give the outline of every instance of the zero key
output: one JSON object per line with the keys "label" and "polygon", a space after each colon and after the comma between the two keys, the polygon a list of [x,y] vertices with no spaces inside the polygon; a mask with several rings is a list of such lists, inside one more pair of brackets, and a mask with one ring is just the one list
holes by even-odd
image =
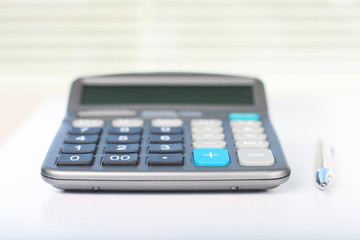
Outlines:
{"label": "zero key", "polygon": [[60,166],[91,166],[92,164],[93,158],[93,154],[61,154],[57,162],[57,165]]}

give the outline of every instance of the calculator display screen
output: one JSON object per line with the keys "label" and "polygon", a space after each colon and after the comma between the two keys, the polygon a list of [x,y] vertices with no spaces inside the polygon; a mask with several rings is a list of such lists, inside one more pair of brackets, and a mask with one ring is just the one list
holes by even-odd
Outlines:
{"label": "calculator display screen", "polygon": [[211,104],[226,105],[230,104],[237,105],[254,105],[254,100],[252,87],[248,86],[170,86],[172,87],[165,86],[84,86],[82,97],[82,105],[102,105],[125,104]]}

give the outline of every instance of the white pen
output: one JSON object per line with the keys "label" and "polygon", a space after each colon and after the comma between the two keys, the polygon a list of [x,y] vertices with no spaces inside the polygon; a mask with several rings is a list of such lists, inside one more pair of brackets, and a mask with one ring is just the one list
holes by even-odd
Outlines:
{"label": "white pen", "polygon": [[316,183],[319,188],[323,190],[325,190],[330,184],[333,180],[333,158],[334,160],[333,153],[333,149],[324,141],[319,141],[318,146],[316,160]]}

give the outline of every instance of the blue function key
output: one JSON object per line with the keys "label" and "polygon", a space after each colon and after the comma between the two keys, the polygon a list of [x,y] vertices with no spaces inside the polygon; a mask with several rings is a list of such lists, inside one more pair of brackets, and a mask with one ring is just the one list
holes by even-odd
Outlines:
{"label": "blue function key", "polygon": [[182,134],[183,130],[182,127],[151,127],[150,129],[150,133],[153,134]]}
{"label": "blue function key", "polygon": [[100,134],[102,129],[103,128],[97,127],[73,127],[69,130],[69,134],[76,135],[89,135]]}
{"label": "blue function key", "polygon": [[149,145],[149,149],[150,153],[182,153],[183,149],[183,145],[180,143],[173,143],[171,144],[151,144]]}
{"label": "blue function key", "polygon": [[183,140],[182,135],[176,134],[174,135],[151,135],[150,138],[150,143],[181,143]]}
{"label": "blue function key", "polygon": [[256,121],[260,120],[260,115],[256,113],[239,113],[233,112],[235,113],[230,113],[228,116],[229,121],[241,120],[242,121]]}
{"label": "blue function key", "polygon": [[142,128],[140,127],[111,127],[109,131],[110,134],[116,134],[127,135],[131,135],[140,134],[142,132]]}
{"label": "blue function key", "polygon": [[94,153],[96,149],[96,144],[64,144],[61,150],[61,153]]}
{"label": "blue function key", "polygon": [[183,164],[183,158],[182,154],[149,154],[148,161],[148,165],[151,166],[182,166]]}
{"label": "blue function key", "polygon": [[139,144],[107,144],[105,148],[105,153],[120,153],[118,154],[125,153],[138,153],[139,151]]}
{"label": "blue function key", "polygon": [[228,151],[225,149],[207,149],[203,148],[203,149],[198,148],[200,149],[195,149],[193,153],[194,160],[194,164],[197,166],[227,166],[230,162]]}
{"label": "blue function key", "polygon": [[136,166],[138,163],[138,154],[105,154],[102,163],[103,166]]}
{"label": "blue function key", "polygon": [[139,143],[140,141],[140,135],[108,135],[107,142],[110,143]]}
{"label": "blue function key", "polygon": [[93,161],[93,154],[61,154],[57,162],[57,165],[60,166],[91,166]]}
{"label": "blue function key", "polygon": [[91,143],[97,143],[99,138],[99,136],[97,135],[68,135],[65,140],[65,143],[76,143],[80,144]]}

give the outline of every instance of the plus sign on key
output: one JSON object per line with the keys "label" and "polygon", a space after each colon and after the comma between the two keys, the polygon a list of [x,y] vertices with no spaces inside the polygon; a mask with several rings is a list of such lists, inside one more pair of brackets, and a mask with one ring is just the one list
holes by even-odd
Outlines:
{"label": "plus sign on key", "polygon": [[197,166],[227,166],[230,162],[228,151],[225,149],[217,149],[211,148],[213,149],[195,149],[193,153],[194,159],[194,164]]}

